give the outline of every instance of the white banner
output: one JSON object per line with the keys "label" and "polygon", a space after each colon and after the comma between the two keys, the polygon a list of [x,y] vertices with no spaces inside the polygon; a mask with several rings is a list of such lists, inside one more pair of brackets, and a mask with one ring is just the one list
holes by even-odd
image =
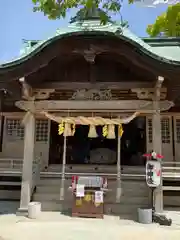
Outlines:
{"label": "white banner", "polygon": [[76,197],[84,197],[85,193],[85,185],[79,184],[77,184],[76,187]]}
{"label": "white banner", "polygon": [[95,191],[95,203],[98,204],[96,203],[100,204],[98,203],[103,203],[103,191]]}

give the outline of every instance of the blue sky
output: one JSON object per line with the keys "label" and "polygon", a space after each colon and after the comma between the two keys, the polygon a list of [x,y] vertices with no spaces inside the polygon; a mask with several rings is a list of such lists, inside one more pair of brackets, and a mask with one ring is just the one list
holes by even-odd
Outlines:
{"label": "blue sky", "polygon": [[[72,12],[69,13],[67,19],[63,20],[50,21],[41,13],[33,13],[31,0],[1,0],[0,3],[0,61],[1,62],[7,61],[19,55],[19,52],[22,46],[22,39],[45,39],[50,36],[55,32],[57,28],[67,25],[70,17],[75,14]],[[142,7],[135,5],[128,5],[126,0],[124,0],[122,11],[123,19],[129,21],[130,28],[133,32],[139,36],[146,36],[146,26],[154,21],[158,15],[165,11],[167,6],[163,5],[160,5],[155,8],[148,8]],[[115,18],[117,20],[121,18],[117,15]]]}

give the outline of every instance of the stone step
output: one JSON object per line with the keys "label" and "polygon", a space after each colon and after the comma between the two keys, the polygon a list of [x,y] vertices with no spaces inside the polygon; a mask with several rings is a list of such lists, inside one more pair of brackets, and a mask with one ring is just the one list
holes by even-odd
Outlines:
{"label": "stone step", "polygon": [[[104,200],[104,206],[105,214],[114,214],[112,215],[122,214],[137,215],[137,207],[146,207],[149,202],[149,190],[146,185],[145,181],[141,181],[123,180],[121,182],[122,193],[121,200],[121,204],[116,204],[116,191],[117,183],[116,178],[112,179],[108,179],[108,189],[109,191],[105,193]],[[38,201],[42,203],[42,211],[60,211],[71,212],[72,201],[73,199],[72,193],[69,188],[71,185],[71,178],[65,179],[65,197],[64,195],[65,200],[63,202],[59,200],[60,198],[60,193],[61,179],[60,177],[52,178],[41,178],[36,189],[36,193],[34,193],[33,198],[34,201]]]}
{"label": "stone step", "polygon": [[[148,189],[138,188],[137,189],[131,188],[122,188],[121,190],[122,195],[125,195],[129,197],[140,196],[148,196],[149,194],[149,193]],[[60,184],[59,186],[55,185],[57,186],[37,186],[36,193],[49,194],[56,194],[60,192]],[[116,195],[116,188],[112,189],[108,189],[110,190],[107,192],[106,191],[106,195]],[[71,189],[69,189],[69,185],[66,184],[65,187],[65,191],[67,191],[71,192]]]}
{"label": "stone step", "polygon": [[[104,214],[111,215],[137,215],[137,209],[141,207],[147,207],[147,205],[145,204],[131,204],[131,205],[124,203],[126,204],[119,204],[113,203],[115,204],[104,204]],[[65,212],[71,214],[72,204],[72,202],[70,201],[66,202],[54,201],[42,201],[42,211],[56,211]]]}
{"label": "stone step", "polygon": [[0,190],[0,200],[4,200],[2,199],[9,200],[20,200],[20,190]]}
{"label": "stone step", "polygon": [[[125,195],[121,197],[121,204],[127,203],[130,207],[131,204],[141,204],[139,205],[145,204],[145,205],[149,203],[149,198],[146,196],[130,197]],[[35,193],[33,197],[34,201],[41,201],[39,202],[45,201],[49,202],[54,201],[59,201],[60,197],[60,193],[51,193],[53,194],[45,193]],[[176,196],[164,196],[163,201],[164,199],[164,206],[167,207],[179,207],[180,209],[180,198]],[[19,199],[20,197],[20,192],[18,191],[3,191],[3,193],[1,189],[0,194],[0,199]],[[114,194],[110,194],[112,195],[106,195],[104,198],[104,202],[107,203],[115,203],[116,199],[116,195]],[[72,196],[71,192],[66,192],[65,195],[65,200],[67,201],[71,201],[72,197]]]}
{"label": "stone step", "polygon": [[[122,188],[140,189],[147,189],[147,186],[145,181],[130,181],[122,180],[121,183]],[[61,180],[61,178],[41,178],[39,182],[38,181],[38,186],[60,186]],[[116,182],[116,179],[108,179],[108,188],[112,189],[117,186]],[[71,186],[71,182],[72,184],[71,178],[66,178],[65,183],[66,185]]]}
{"label": "stone step", "polygon": [[[87,166],[81,165],[66,165],[66,167],[65,172],[72,173],[91,173],[95,174],[95,172],[98,176],[98,173],[113,173],[115,176],[117,173],[117,169],[116,165],[94,165],[90,164],[92,165],[85,165]],[[123,170],[120,172],[125,173],[145,173],[145,167],[139,166],[123,166]],[[52,165],[48,166],[48,172],[62,172],[62,165],[54,164],[56,165]]]}
{"label": "stone step", "polygon": [[[148,196],[140,196],[130,197],[123,195],[121,197],[121,203],[138,204],[148,204],[149,199]],[[34,201],[58,201],[60,198],[60,194],[58,193],[51,193],[53,194],[45,193],[46,194],[40,193],[35,193],[33,196]],[[114,202],[116,201],[116,197],[111,194],[108,195],[104,197],[104,202]],[[70,192],[65,192],[65,198],[67,201],[72,199],[72,193]]]}
{"label": "stone step", "polygon": [[3,201],[2,199],[0,202],[0,215],[5,214],[3,215],[9,216],[6,214],[11,214],[11,215],[15,213],[16,213],[16,212],[20,205],[20,202],[18,201],[12,200],[12,201],[10,200],[6,201],[8,200]]}
{"label": "stone step", "polygon": [[[41,178],[39,182],[38,181],[38,186],[60,186],[61,180],[61,178]],[[70,180],[65,180],[65,183],[68,182],[70,186],[71,184],[71,180],[69,179]]]}
{"label": "stone step", "polygon": [[0,181],[0,186],[21,186],[21,182],[17,182],[7,181]]}
{"label": "stone step", "polygon": [[[104,213],[107,214],[117,215],[120,214],[128,214],[130,215],[135,214],[136,216],[137,212],[138,207],[139,208],[148,207],[148,205],[146,204],[132,204],[122,203],[118,204],[114,203],[104,204]],[[58,211],[63,212],[63,211],[67,212],[71,212],[72,201],[65,201],[67,202],[63,204],[58,201],[41,201],[42,205],[42,210],[45,211]],[[169,208],[165,207],[165,210],[169,210],[173,211],[176,209],[176,211],[179,211],[180,207],[179,208]]]}
{"label": "stone step", "polygon": [[67,202],[67,201],[63,203],[60,203],[60,201],[47,201],[43,200],[42,202],[41,200],[42,207],[42,211],[52,211],[67,212],[71,212],[71,210],[72,202]]}
{"label": "stone step", "polygon": [[104,204],[104,210],[105,214],[116,215],[124,214],[133,215],[137,215],[138,208],[146,208],[148,207],[147,203],[143,204],[144,203],[139,204],[141,203],[134,204],[136,203],[131,204],[125,203],[107,203],[109,204]]}
{"label": "stone step", "polygon": [[172,206],[176,207],[180,207],[180,196],[164,196],[164,204],[165,206],[169,206],[174,207]]}

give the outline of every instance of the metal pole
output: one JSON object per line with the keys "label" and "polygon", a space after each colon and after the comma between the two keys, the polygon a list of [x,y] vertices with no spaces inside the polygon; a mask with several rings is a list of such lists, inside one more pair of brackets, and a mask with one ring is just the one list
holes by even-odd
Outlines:
{"label": "metal pole", "polygon": [[117,149],[117,182],[116,197],[116,202],[118,203],[120,202],[121,192],[121,136],[119,136],[119,128],[118,130],[118,134]]}
{"label": "metal pole", "polygon": [[64,142],[63,145],[63,161],[62,168],[61,181],[60,196],[60,200],[64,200],[64,191],[65,179],[65,175],[66,159],[66,154],[67,144],[67,140],[66,131],[67,133],[66,129],[67,130],[65,126]]}
{"label": "metal pole", "polygon": [[[162,144],[161,127],[161,119],[159,107],[159,101],[157,100],[153,102],[154,108],[156,111],[153,115],[153,152],[154,150],[157,154],[161,154],[162,152]],[[163,195],[162,184],[163,186],[162,177],[162,165],[161,168],[161,181],[160,186],[155,189],[154,193],[155,211],[160,213],[163,212]],[[158,161],[161,163],[161,162],[160,158]]]}

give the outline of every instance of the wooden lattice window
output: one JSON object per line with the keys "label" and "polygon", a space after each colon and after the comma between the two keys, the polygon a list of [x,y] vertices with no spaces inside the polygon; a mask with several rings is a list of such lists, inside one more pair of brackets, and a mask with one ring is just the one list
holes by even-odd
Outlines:
{"label": "wooden lattice window", "polygon": [[147,123],[148,127],[148,142],[151,143],[152,143],[152,133],[153,135],[152,130],[152,119],[148,119]]}
{"label": "wooden lattice window", "polygon": [[36,120],[36,141],[43,142],[47,142],[48,140],[48,120],[41,119],[37,119],[39,120]]}
{"label": "wooden lattice window", "polygon": [[170,143],[170,123],[169,118],[163,118],[161,121],[161,131],[162,139],[162,143]]}
{"label": "wooden lattice window", "polygon": [[6,119],[6,135],[9,140],[23,140],[24,138],[24,128],[22,124],[21,125],[21,120],[19,119]]}
{"label": "wooden lattice window", "polygon": [[180,143],[180,119],[176,119],[176,137],[177,139],[176,138],[177,143]]}

